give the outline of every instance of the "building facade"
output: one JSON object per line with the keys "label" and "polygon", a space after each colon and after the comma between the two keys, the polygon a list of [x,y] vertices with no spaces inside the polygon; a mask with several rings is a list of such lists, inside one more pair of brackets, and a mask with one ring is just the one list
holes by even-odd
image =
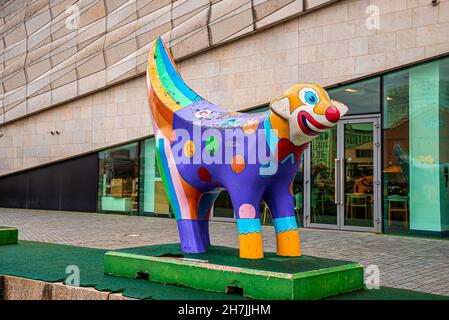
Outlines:
{"label": "building facade", "polygon": [[[295,203],[300,223],[306,227],[444,236],[449,235],[449,0],[442,0],[434,4],[429,0],[199,0],[120,0],[50,1],[5,1],[0,8],[1,29],[0,56],[0,207],[4,207],[167,216],[172,215],[156,165],[151,123],[146,94],[145,69],[150,44],[160,34],[171,51],[186,82],[205,98],[232,111],[258,112],[267,108],[268,102],[298,82],[314,82],[326,87],[333,98],[349,105],[350,111],[335,128],[314,140],[305,153],[302,165],[294,184]],[[229,199],[224,191],[216,202],[212,218],[232,221],[234,213]],[[261,203],[263,223],[270,223],[269,215]]]}

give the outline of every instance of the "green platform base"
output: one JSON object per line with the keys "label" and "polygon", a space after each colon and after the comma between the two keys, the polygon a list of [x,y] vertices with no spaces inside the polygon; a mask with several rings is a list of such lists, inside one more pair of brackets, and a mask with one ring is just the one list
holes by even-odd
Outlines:
{"label": "green platform base", "polygon": [[18,228],[0,226],[0,245],[18,244]]}
{"label": "green platform base", "polygon": [[153,282],[175,285],[219,293],[239,293],[248,298],[264,299],[299,300],[321,299],[359,290],[364,288],[363,267],[357,263],[346,261],[307,256],[293,258],[279,257],[272,253],[265,253],[265,258],[261,260],[250,260],[238,258],[238,250],[232,248],[211,246],[206,254],[183,254],[179,248],[179,243],[135,248],[107,252],[104,257],[104,268],[105,274],[129,278],[143,278]]}

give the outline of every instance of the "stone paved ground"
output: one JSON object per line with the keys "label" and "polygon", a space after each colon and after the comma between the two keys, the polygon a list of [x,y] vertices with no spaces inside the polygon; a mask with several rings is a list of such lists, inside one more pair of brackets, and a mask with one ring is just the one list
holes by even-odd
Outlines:
{"label": "stone paved ground", "polygon": [[[389,236],[355,232],[310,229],[301,229],[302,254],[357,261],[365,265],[377,265],[381,271],[381,285],[439,294],[449,295],[449,241],[420,238]],[[176,222],[171,219],[87,213],[74,213],[0,208],[0,225],[19,227],[20,239],[111,249],[145,245],[178,242]],[[210,230],[212,243],[219,245],[237,246],[237,231],[235,223],[211,222]],[[273,227],[263,226],[265,250],[274,251],[275,246]]]}

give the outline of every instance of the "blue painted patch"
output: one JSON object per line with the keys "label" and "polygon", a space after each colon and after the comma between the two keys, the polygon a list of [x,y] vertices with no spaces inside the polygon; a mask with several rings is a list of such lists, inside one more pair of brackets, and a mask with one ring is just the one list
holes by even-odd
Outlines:
{"label": "blue painted patch", "polygon": [[294,154],[292,153],[290,154],[280,163],[283,164],[285,163],[290,159],[291,164],[293,165],[295,163],[294,158]]}
{"label": "blue painted patch", "polygon": [[264,121],[264,125],[266,140],[269,147],[270,151],[273,155],[275,154],[277,145],[279,141],[279,139],[274,131],[272,130],[270,120],[270,113],[268,113]]}
{"label": "blue painted patch", "polygon": [[295,230],[298,229],[298,228],[295,216],[286,216],[288,217],[284,217],[273,219],[273,223],[275,228],[275,233],[283,232],[291,230]]}
{"label": "blue painted patch", "polygon": [[245,234],[257,232],[261,232],[261,225],[259,217],[254,219],[237,219],[237,223],[239,234]]}

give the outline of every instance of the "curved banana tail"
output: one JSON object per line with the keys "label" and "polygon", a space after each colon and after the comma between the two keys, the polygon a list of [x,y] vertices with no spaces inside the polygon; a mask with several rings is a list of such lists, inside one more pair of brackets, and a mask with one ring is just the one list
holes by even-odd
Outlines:
{"label": "curved banana tail", "polygon": [[149,103],[153,119],[154,131],[160,131],[168,140],[173,129],[173,114],[178,110],[203,99],[199,95],[189,88],[180,75],[171,55],[166,48],[160,37],[154,43],[151,48],[148,60],[147,71],[147,82]]}

